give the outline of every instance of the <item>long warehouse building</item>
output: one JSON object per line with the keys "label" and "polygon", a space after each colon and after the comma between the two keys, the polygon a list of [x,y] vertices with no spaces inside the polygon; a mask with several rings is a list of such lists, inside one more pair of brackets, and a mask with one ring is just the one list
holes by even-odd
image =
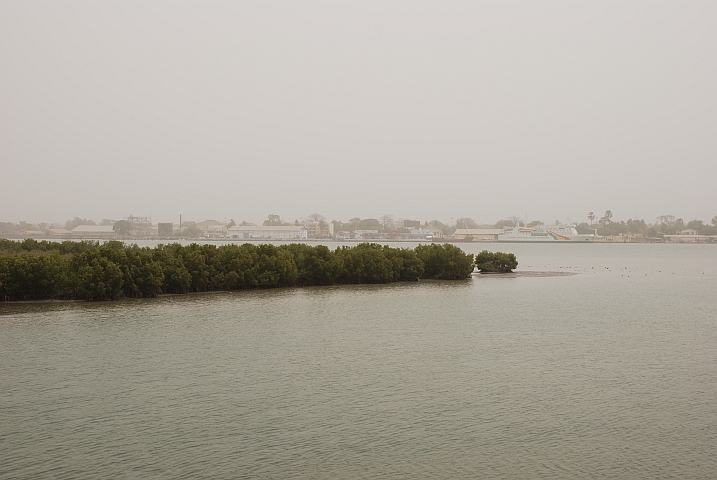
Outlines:
{"label": "long warehouse building", "polygon": [[230,238],[243,239],[275,239],[279,240],[292,239],[306,239],[308,236],[307,229],[303,226],[237,226],[239,225],[228,228],[227,235]]}

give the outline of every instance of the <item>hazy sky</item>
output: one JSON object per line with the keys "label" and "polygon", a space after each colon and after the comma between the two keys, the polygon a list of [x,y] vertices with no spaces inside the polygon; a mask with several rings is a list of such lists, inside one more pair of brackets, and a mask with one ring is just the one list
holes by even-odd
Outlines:
{"label": "hazy sky", "polygon": [[651,221],[661,213],[708,220],[717,213],[717,2],[659,1],[340,2],[0,1],[0,221],[62,221],[77,216],[96,219],[152,214],[154,222],[230,218],[259,222],[272,212],[289,221],[317,212],[331,219],[378,217],[385,213],[420,220],[471,217],[482,223],[517,214],[532,219],[585,221],[587,212],[612,209],[616,220],[637,216]]}

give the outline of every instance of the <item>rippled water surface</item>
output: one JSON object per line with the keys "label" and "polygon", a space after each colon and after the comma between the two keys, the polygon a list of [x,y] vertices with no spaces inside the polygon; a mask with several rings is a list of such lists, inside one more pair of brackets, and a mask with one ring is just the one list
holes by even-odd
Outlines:
{"label": "rippled water surface", "polygon": [[[0,478],[599,478],[717,478],[717,245],[551,245],[495,245],[518,256],[521,275],[481,276],[464,281],[203,294],[104,303],[0,304]],[[485,245],[466,245],[474,254]]]}

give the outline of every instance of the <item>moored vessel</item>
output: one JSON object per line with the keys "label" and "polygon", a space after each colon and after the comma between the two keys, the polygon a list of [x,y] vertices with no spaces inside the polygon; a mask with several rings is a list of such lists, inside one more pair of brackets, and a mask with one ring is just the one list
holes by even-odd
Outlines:
{"label": "moored vessel", "polygon": [[574,225],[557,225],[548,227],[541,225],[534,228],[524,227],[506,227],[502,233],[498,234],[497,239],[498,242],[589,242],[595,238],[593,234],[579,234]]}

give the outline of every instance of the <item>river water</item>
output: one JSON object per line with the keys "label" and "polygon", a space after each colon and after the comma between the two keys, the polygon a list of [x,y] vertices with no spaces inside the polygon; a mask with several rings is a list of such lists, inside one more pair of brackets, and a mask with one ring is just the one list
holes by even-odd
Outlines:
{"label": "river water", "polygon": [[[428,281],[380,286],[350,286],[202,294],[99,303],[0,304],[0,478],[604,478],[713,478],[717,477],[717,248],[713,245],[567,245],[514,244],[488,246],[518,255],[519,273],[509,276],[481,276],[457,282]],[[474,254],[486,245],[460,245]]]}

